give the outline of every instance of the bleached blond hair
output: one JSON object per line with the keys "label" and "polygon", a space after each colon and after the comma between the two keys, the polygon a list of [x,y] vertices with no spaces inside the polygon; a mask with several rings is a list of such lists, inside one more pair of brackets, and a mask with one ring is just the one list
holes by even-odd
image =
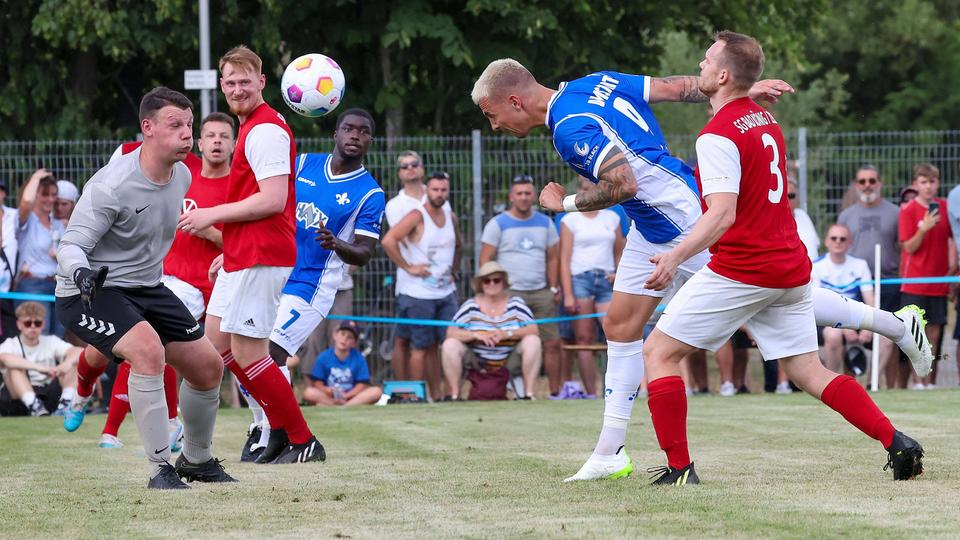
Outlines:
{"label": "bleached blond hair", "polygon": [[536,83],[535,78],[524,66],[514,59],[507,58],[493,61],[485,69],[475,83],[471,93],[472,100],[478,106],[481,99],[488,99],[517,88],[524,88]]}

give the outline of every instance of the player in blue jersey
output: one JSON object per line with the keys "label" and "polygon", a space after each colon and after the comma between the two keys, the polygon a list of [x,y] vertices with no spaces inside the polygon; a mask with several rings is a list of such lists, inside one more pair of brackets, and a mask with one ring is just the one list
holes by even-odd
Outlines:
{"label": "player in blue jersey", "polygon": [[[603,322],[608,348],[608,365],[605,377],[605,406],[603,427],[595,450],[579,472],[565,481],[623,477],[633,472],[633,464],[623,449],[634,400],[643,377],[643,327],[667,292],[645,288],[645,283],[657,266],[653,258],[679,245],[702,214],[698,189],[690,167],[671,154],[649,105],[658,102],[707,102],[707,97],[698,89],[698,76],[685,76],[660,78],[605,71],[564,83],[556,90],[540,85],[530,72],[514,59],[492,61],[473,87],[472,98],[495,129],[521,138],[537,127],[545,124],[552,133],[555,149],[577,174],[590,178],[597,188],[581,194],[567,196],[563,187],[551,182],[541,191],[540,205],[551,210],[572,212],[598,210],[620,203],[633,223],[616,274],[612,301]],[[752,98],[775,102],[782,93],[794,91],[787,83],[777,80],[760,81],[751,89]],[[678,286],[707,262],[709,253],[704,252],[679,265],[674,286]]]}
{"label": "player in blue jersey", "polygon": [[[300,154],[296,161],[296,262],[282,291],[276,320],[270,338],[270,355],[283,366],[287,358],[295,353],[330,310],[347,265],[363,266],[373,257],[380,234],[380,225],[385,205],[384,193],[377,181],[364,167],[363,161],[375,133],[375,123],[371,114],[362,109],[348,109],[337,117],[333,153]],[[269,462],[272,455],[286,447],[282,430],[269,431],[269,426],[261,425],[261,442],[268,442],[257,458],[257,462]],[[248,440],[254,455],[261,445]]]}

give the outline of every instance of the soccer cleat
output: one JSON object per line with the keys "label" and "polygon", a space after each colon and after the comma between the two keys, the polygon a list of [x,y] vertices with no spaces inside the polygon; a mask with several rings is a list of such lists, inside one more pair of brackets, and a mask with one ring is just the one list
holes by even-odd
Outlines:
{"label": "soccer cleat", "polygon": [[732,382],[728,381],[722,384],[719,391],[719,395],[725,397],[729,397],[733,396],[738,392],[735,386]]}
{"label": "soccer cleat", "polygon": [[663,466],[648,468],[646,472],[651,473],[651,479],[654,479],[651,485],[672,485],[681,486],[689,484],[699,484],[700,482],[694,468],[694,463],[692,462],[685,467],[680,469],[675,469],[669,466]]}
{"label": "soccer cleat", "polygon": [[100,448],[109,449],[114,449],[121,448],[125,445],[115,436],[104,433],[101,437],[100,441],[98,445]]}
{"label": "soccer cleat", "polygon": [[175,453],[180,452],[183,446],[184,433],[183,428],[183,423],[176,417],[169,420],[169,431],[170,449],[171,453]]}
{"label": "soccer cleat", "polygon": [[927,376],[931,371],[934,358],[931,345],[925,333],[926,320],[924,310],[915,305],[911,304],[900,309],[893,314],[904,323],[905,329],[904,335],[897,342],[898,346],[910,360],[917,375],[921,377]]}
{"label": "soccer cleat", "polygon": [[160,467],[158,474],[149,480],[147,487],[151,489],[169,490],[170,489],[189,489],[190,487],[181,480],[175,468],[168,463],[163,463]]}
{"label": "soccer cleat", "polygon": [[175,467],[176,473],[180,478],[184,478],[188,482],[197,481],[211,483],[236,482],[238,481],[225,472],[220,459],[212,458],[205,462],[200,464],[195,464],[188,461],[182,453],[175,462]]}
{"label": "soccer cleat", "polygon": [[261,434],[261,427],[257,424],[252,424],[250,429],[248,431],[248,437],[244,445],[241,455],[240,462],[254,462],[259,455],[264,451],[264,447],[260,446],[254,447],[259,442]]}
{"label": "soccer cleat", "polygon": [[76,396],[64,412],[64,429],[68,432],[73,432],[77,430],[83,422],[86,414],[89,398],[86,399]]}
{"label": "soccer cleat", "polygon": [[44,405],[39,399],[35,399],[28,408],[31,416],[36,417],[46,416],[50,416],[50,412],[46,409]]}
{"label": "soccer cleat", "polygon": [[594,454],[587,460],[577,473],[563,480],[564,483],[578,481],[623,478],[629,476],[633,472],[634,468],[632,461],[621,446],[616,454],[607,456]]}
{"label": "soccer cleat", "polygon": [[917,441],[896,430],[890,446],[886,448],[888,452],[888,461],[883,470],[892,469],[894,480],[909,480],[923,473],[922,459],[923,455],[923,448]]}
{"label": "soccer cleat", "polygon": [[63,417],[66,415],[66,412],[71,403],[70,400],[60,399],[58,403],[57,409],[53,412],[52,416]]}
{"label": "soccer cleat", "polygon": [[253,462],[260,464],[272,463],[280,454],[284,452],[290,444],[286,433],[283,428],[271,430],[269,440],[267,445],[260,454]]}
{"label": "soccer cleat", "polygon": [[291,444],[271,463],[278,464],[283,464],[304,463],[312,461],[325,461],[326,456],[324,447],[315,437],[311,437],[309,440],[302,444]]}

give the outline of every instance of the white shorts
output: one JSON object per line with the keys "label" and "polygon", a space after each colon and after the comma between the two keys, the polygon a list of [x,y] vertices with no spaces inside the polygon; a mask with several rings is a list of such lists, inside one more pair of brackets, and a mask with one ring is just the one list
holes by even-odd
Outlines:
{"label": "white shorts", "polygon": [[289,294],[282,294],[274,325],[270,336],[271,340],[292,355],[296,354],[300,347],[329,313],[336,297],[337,285],[331,284],[321,284],[311,303],[298,296]]}
{"label": "white shorts", "polygon": [[819,350],[810,283],[787,289],[763,288],[738,282],[719,275],[705,267],[691,278],[676,294],[662,315],[656,326],[662,332],[689,345],[715,352],[745,323],[755,339],[764,360],[780,359]]}
{"label": "white shorts", "polygon": [[233,272],[219,271],[207,309],[207,314],[222,318],[220,328],[222,332],[241,335],[253,338],[265,338],[269,337],[277,315],[277,311],[281,291],[293,267],[280,267],[259,265]]}
{"label": "white shorts", "polygon": [[161,279],[161,283],[174,293],[178,298],[187,308],[193,317],[199,321],[205,310],[203,295],[201,291],[192,285],[174,276],[164,274]]}
{"label": "white shorts", "polygon": [[[654,244],[645,239],[632,225],[617,269],[613,290],[630,294],[660,297],[665,297],[670,289],[658,291],[644,288],[644,284],[655,268],[655,264],[649,261],[653,255],[671,250],[684,239],[686,235],[682,235],[669,242],[662,244]],[[675,278],[678,287],[709,262],[710,255],[708,251],[703,251],[679,265]]]}

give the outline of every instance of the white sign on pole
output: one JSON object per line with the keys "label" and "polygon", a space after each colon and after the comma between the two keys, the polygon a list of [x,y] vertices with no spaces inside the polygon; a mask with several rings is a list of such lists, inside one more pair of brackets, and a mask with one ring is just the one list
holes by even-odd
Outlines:
{"label": "white sign on pole", "polygon": [[212,69],[198,70],[184,70],[184,90],[212,90],[217,88],[217,71]]}

